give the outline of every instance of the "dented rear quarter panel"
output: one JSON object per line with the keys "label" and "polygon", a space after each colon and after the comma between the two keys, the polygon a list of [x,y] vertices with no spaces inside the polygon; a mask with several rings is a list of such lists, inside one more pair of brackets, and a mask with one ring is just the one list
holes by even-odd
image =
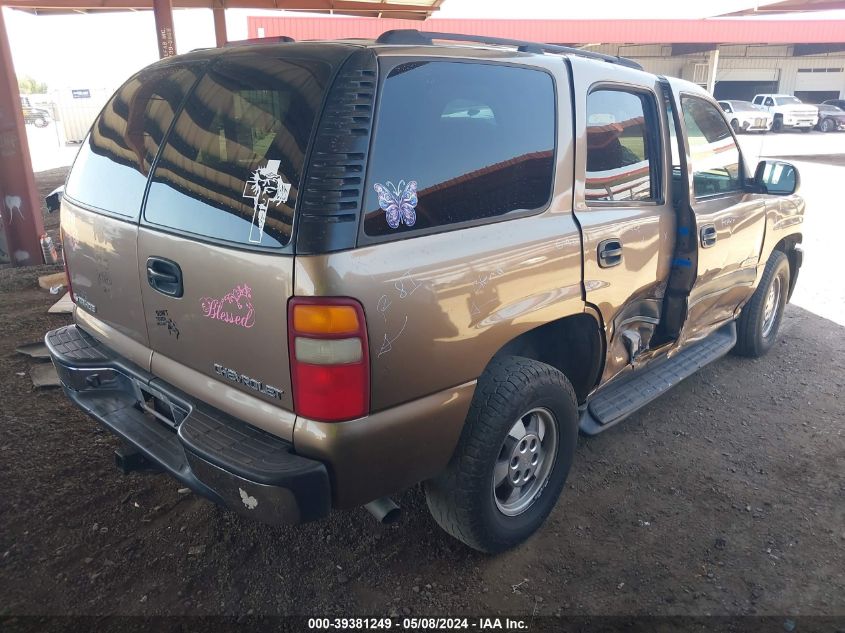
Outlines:
{"label": "dented rear quarter panel", "polygon": [[[570,85],[565,65],[558,56],[531,60],[554,75],[557,93],[557,140],[553,194],[547,207],[532,216],[503,217],[496,221],[460,229],[445,226],[442,232],[379,243],[333,254],[295,257],[294,296],[350,296],[360,301],[366,314],[371,360],[371,407],[374,412],[474,380],[503,345],[520,334],[558,318],[583,312],[581,239],[572,211],[573,154]],[[402,48],[395,54],[412,55],[415,51]],[[526,62],[520,54],[509,53],[517,62]],[[499,59],[509,57],[497,52]]]}

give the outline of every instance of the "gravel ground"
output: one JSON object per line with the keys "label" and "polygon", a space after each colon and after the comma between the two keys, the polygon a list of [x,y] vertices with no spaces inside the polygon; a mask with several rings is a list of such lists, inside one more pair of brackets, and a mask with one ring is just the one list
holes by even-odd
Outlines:
{"label": "gravel ground", "polygon": [[[798,285],[806,284],[805,301],[787,308],[779,342],[765,359],[749,360],[729,356],[702,370],[619,426],[595,438],[581,438],[566,490],[544,528],[523,546],[495,558],[475,553],[442,533],[429,516],[418,487],[399,496],[405,515],[395,526],[378,526],[364,510],[334,512],[326,521],[290,528],[273,528],[245,520],[187,493],[165,475],[121,474],[112,466],[117,441],[74,408],[58,389],[33,390],[27,372],[33,361],[13,351],[70,319],[45,313],[54,297],[36,287],[37,270],[0,270],[0,382],[0,615],[115,614],[142,615],[460,615],[710,615],[845,616],[845,399],[845,324],[810,311],[818,287],[832,283],[829,273],[808,262]],[[825,231],[827,216],[813,208],[813,248],[837,248],[842,232]],[[827,304],[823,312],[842,315],[843,306]]]}

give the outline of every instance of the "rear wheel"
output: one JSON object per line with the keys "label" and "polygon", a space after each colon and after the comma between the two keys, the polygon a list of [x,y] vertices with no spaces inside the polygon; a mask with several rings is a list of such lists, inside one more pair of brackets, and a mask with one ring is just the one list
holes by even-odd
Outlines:
{"label": "rear wheel", "polygon": [[781,132],[783,129],[783,122],[782,117],[778,116],[776,116],[773,122],[772,129],[772,131],[777,132]]}
{"label": "rear wheel", "polygon": [[834,128],[832,119],[824,119],[820,125],[820,130],[825,133],[833,131]]}
{"label": "rear wheel", "polygon": [[492,361],[480,379],[458,446],[444,473],[425,484],[428,506],[437,523],[451,535],[477,550],[496,553],[520,544],[540,527],[556,503],[568,475],[577,441],[578,425],[577,401],[572,386],[562,373],[548,365],[522,357],[507,357]]}
{"label": "rear wheel", "polygon": [[777,336],[789,290],[790,271],[787,257],[782,251],[774,251],[770,257],[758,286],[748,303],[744,306],[737,322],[737,343],[734,350],[739,355],[758,358],[768,352]]}

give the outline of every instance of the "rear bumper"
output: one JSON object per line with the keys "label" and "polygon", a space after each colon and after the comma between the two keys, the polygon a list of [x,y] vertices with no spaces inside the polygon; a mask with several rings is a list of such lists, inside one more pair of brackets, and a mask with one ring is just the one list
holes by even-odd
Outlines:
{"label": "rear bumper", "polygon": [[44,338],[66,394],[79,407],[154,463],[195,492],[242,515],[272,524],[295,524],[327,516],[331,506],[331,490],[327,468],[322,462],[294,454],[292,444],[194,400],[177,389],[115,354],[75,325],[50,331]]}

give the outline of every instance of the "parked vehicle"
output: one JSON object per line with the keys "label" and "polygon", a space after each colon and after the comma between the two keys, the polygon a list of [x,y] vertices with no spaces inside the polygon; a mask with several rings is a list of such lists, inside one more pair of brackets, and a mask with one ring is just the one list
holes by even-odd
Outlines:
{"label": "parked vehicle", "polygon": [[433,517],[448,532],[473,548],[494,553],[516,545],[539,528],[562,494],[580,431],[591,436],[612,427],[699,368],[731,351],[759,357],[772,347],[801,265],[803,206],[796,167],[778,160],[748,166],[718,103],[696,84],[644,72],[632,61],[565,47],[462,35],[391,31],[374,41],[292,42],[198,51],[158,62],[132,77],[106,105],[79,152],[60,202],[64,248],[76,323],[47,333],[46,341],[68,397],[126,443],[116,460],[127,471],[151,462],[198,493],[229,509],[268,523],[298,523],[326,516],[331,509],[363,505],[383,521],[397,516],[390,495],[422,481]]}
{"label": "parked vehicle", "polygon": [[796,97],[790,95],[774,94],[757,94],[753,100],[753,104],[758,105],[772,114],[774,118],[772,128],[776,132],[789,128],[800,129],[804,132],[809,132],[818,122],[818,111],[815,105],[805,104]]}
{"label": "parked vehicle", "polygon": [[41,128],[48,126],[51,119],[50,114],[47,110],[26,106],[22,106],[23,115],[25,124],[31,124]]}
{"label": "parked vehicle", "polygon": [[718,102],[720,106],[726,113],[731,126],[735,133],[750,132],[757,131],[765,133],[772,128],[773,119],[773,115],[748,101],[732,100],[724,100]]}
{"label": "parked vehicle", "polygon": [[845,110],[834,105],[824,104],[818,105],[819,117],[819,122],[815,128],[823,132],[829,132],[845,130]]}
{"label": "parked vehicle", "polygon": [[833,105],[842,109],[845,110],[845,99],[831,99],[823,102],[822,105]]}

